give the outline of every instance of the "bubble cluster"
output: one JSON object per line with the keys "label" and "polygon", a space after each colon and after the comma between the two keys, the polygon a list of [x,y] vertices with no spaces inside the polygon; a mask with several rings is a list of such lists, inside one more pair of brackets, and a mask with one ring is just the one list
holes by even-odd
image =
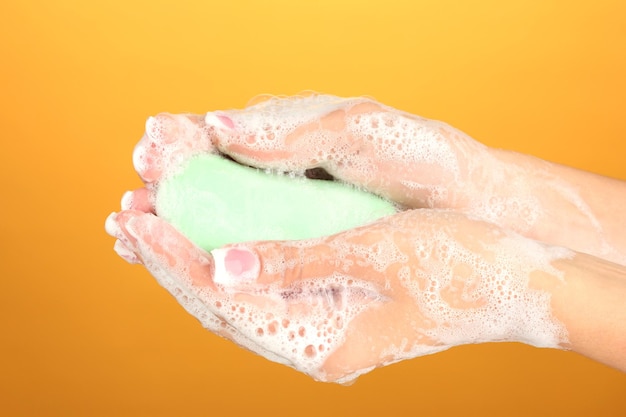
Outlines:
{"label": "bubble cluster", "polygon": [[[372,285],[335,273],[328,277],[304,280],[285,287],[277,284],[247,288],[244,294],[224,288],[220,300],[212,303],[212,307],[216,315],[223,318],[224,322],[236,329],[239,335],[238,343],[250,350],[266,356],[268,351],[272,353],[269,358],[292,367],[322,381],[326,379],[321,367],[328,357],[344,340],[345,329],[351,320],[361,312],[371,302],[380,300],[381,296]],[[200,297],[207,300],[216,297],[211,291],[200,292]],[[209,328],[215,327],[215,323],[210,320],[204,325]],[[198,311],[191,313],[197,316]]]}
{"label": "bubble cluster", "polygon": [[[463,343],[476,343],[501,340],[512,341],[522,341],[540,347],[558,347],[567,341],[567,330],[552,315],[548,292],[532,289],[529,284],[532,273],[544,273],[559,278],[563,274],[551,265],[554,260],[571,256],[572,251],[546,246],[511,233],[494,236],[492,241],[479,239],[471,242],[465,242],[448,233],[438,231],[427,239],[416,239],[414,247],[418,256],[429,264],[430,268],[403,268],[398,274],[398,279],[407,287],[424,314],[432,320],[432,327],[424,329],[424,334],[442,346],[453,346]],[[425,346],[416,346],[413,356]]]}
{"label": "bubble cluster", "polygon": [[359,243],[357,239],[351,242],[337,241],[331,241],[329,245],[339,260],[344,263],[348,260],[354,260],[355,265],[371,268],[378,272],[384,272],[392,265],[398,263],[406,263],[410,259],[391,241],[378,241],[367,244]]}
{"label": "bubble cluster", "polygon": [[[234,122],[232,130],[221,135],[221,142],[217,145],[223,147],[233,143],[244,143],[248,146],[264,151],[283,150],[290,144],[286,142],[289,135],[301,127],[309,124],[318,122],[323,116],[362,100],[363,99],[347,99],[326,95],[314,95],[306,97],[284,98],[276,97],[241,110],[231,110],[223,113]],[[219,115],[220,111],[216,113],[208,113],[204,120],[209,124],[214,123],[215,114]]]}
{"label": "bubble cluster", "polygon": [[222,114],[232,120],[232,129],[215,129],[215,146],[222,152],[233,155],[240,162],[269,169],[273,172],[286,172],[302,174],[306,169],[321,167],[337,179],[361,187],[402,204],[426,207],[438,207],[455,203],[459,194],[472,194],[468,180],[474,168],[480,169],[482,156],[486,148],[463,133],[442,122],[417,117],[383,105],[367,98],[342,98],[326,95],[315,95],[307,97],[273,98],[247,108],[207,114],[205,120],[208,125],[218,123],[218,115]]}
{"label": "bubble cluster", "polygon": [[402,113],[395,111],[384,111],[353,115],[347,118],[347,128],[356,135],[363,138],[372,143],[381,159],[393,162],[425,164],[436,164],[452,172],[458,172],[457,159],[449,140],[443,123],[424,119],[417,123],[414,119],[405,117]]}

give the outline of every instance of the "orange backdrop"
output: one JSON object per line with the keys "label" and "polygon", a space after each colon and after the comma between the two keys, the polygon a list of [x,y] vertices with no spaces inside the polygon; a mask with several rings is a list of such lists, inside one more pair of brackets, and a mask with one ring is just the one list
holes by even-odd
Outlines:
{"label": "orange backdrop", "polygon": [[131,1],[29,0],[0,2],[0,141],[0,278],[0,414],[10,416],[190,416],[213,415],[297,416],[374,415],[568,415],[626,415],[626,375],[571,353],[536,349],[514,344],[469,346],[387,367],[364,376],[352,387],[323,384],[244,351],[202,329],[141,267],[127,265],[112,251],[113,239],[104,233],[103,222],[108,213],[118,209],[122,192],[141,185],[131,166],[131,150],[142,134],[146,117],[159,112],[196,112],[241,106],[259,93],[290,94],[309,89],[340,95],[371,95],[386,104],[455,125],[488,145],[516,150],[626,180],[626,81],[626,3],[622,1],[470,1],[315,0]]}

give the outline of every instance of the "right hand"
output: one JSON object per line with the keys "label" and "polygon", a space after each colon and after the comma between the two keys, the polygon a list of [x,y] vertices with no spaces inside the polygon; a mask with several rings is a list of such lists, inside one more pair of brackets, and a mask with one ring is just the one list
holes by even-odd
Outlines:
{"label": "right hand", "polygon": [[279,171],[300,172],[310,168],[321,167],[338,179],[357,186],[395,202],[404,208],[440,208],[451,209],[485,220],[533,239],[560,246],[564,246],[626,266],[626,238],[623,232],[625,223],[623,207],[626,202],[626,183],[541,160],[524,154],[487,147],[449,125],[409,114],[365,98],[344,99],[331,96],[312,96],[289,98],[273,98],[244,109],[209,113],[205,119],[213,145],[222,152],[245,164]]}

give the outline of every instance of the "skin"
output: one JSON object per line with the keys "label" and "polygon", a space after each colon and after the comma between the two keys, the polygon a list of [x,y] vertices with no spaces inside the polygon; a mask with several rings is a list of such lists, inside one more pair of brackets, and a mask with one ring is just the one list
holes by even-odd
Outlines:
{"label": "skin", "polygon": [[[118,239],[115,249],[128,262],[143,264],[205,327],[247,348],[324,381],[347,382],[376,367],[463,344],[496,341],[517,341],[539,346],[573,350],[626,372],[626,266],[626,240],[620,232],[626,224],[621,208],[626,202],[626,184],[524,155],[488,148],[444,123],[423,119],[368,100],[321,97],[323,107],[313,98],[276,99],[247,109],[213,113],[208,116],[162,114],[148,121],[145,134],[135,150],[134,163],[146,186],[123,196],[122,211],[107,219],[107,231]],[[390,199],[404,208],[401,212],[365,226],[329,237],[297,242],[252,242],[219,250],[220,257],[202,251],[154,213],[154,195],[161,177],[183,160],[197,153],[219,151],[247,165],[299,173],[320,166],[336,178]],[[344,319],[341,324],[328,327],[328,345],[322,350],[314,339],[294,340],[292,349],[275,343],[281,336],[270,323],[260,337],[257,329],[245,327],[226,307],[238,304],[257,314],[270,312],[278,324],[286,320],[320,327],[316,317],[327,315]],[[337,273],[350,279],[350,284],[330,285]],[[273,118],[258,117],[271,109]],[[294,110],[303,117],[291,120]]]}

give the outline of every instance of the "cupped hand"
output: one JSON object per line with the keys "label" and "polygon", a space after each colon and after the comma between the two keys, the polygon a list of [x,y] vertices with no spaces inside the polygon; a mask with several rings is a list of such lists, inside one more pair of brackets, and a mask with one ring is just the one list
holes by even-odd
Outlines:
{"label": "cupped hand", "polygon": [[212,112],[205,115],[160,115],[148,121],[145,135],[136,148],[134,159],[136,169],[147,184],[154,183],[163,173],[193,154],[201,152],[221,152],[244,164],[283,172],[300,173],[313,168],[322,168],[337,179],[363,188],[409,208],[423,207],[464,209],[484,193],[493,179],[494,171],[491,166],[494,162],[486,147],[460,131],[442,122],[422,118],[389,107],[367,98],[342,98],[326,95],[313,95],[305,97],[273,97],[244,109]]}
{"label": "cupped hand", "polygon": [[448,126],[402,113],[366,99],[340,99],[324,95],[306,98],[273,99],[244,110],[212,113],[205,116],[162,114],[147,121],[146,134],[136,148],[133,160],[146,187],[124,195],[121,212],[107,219],[107,231],[118,239],[115,250],[129,262],[140,263],[193,315],[210,330],[272,360],[286,364],[323,381],[347,382],[378,366],[443,350],[459,344],[499,340],[516,340],[542,346],[557,346],[566,340],[562,326],[551,317],[549,299],[533,282],[538,277],[560,275],[551,265],[551,260],[568,254],[531,241],[464,214],[443,210],[409,210],[333,236],[304,241],[248,242],[205,253],[154,213],[154,195],[162,176],[195,153],[222,152],[243,163],[282,171],[299,172],[319,166],[340,180],[353,183],[408,207],[462,207],[480,170],[481,145]]}
{"label": "cupped hand", "polygon": [[493,341],[522,341],[539,346],[557,347],[568,339],[564,329],[552,316],[549,299],[544,292],[534,287],[533,275],[558,278],[559,272],[551,266],[551,260],[568,255],[458,213],[435,210],[409,210],[333,236],[304,241],[252,242],[225,247],[206,253],[187,240],[171,226],[152,214],[129,210],[110,217],[107,227],[135,260],[143,264],[157,280],[177,298],[180,303],[208,329],[272,360],[288,365],[321,381],[347,382],[379,366],[440,351],[456,345]]}

